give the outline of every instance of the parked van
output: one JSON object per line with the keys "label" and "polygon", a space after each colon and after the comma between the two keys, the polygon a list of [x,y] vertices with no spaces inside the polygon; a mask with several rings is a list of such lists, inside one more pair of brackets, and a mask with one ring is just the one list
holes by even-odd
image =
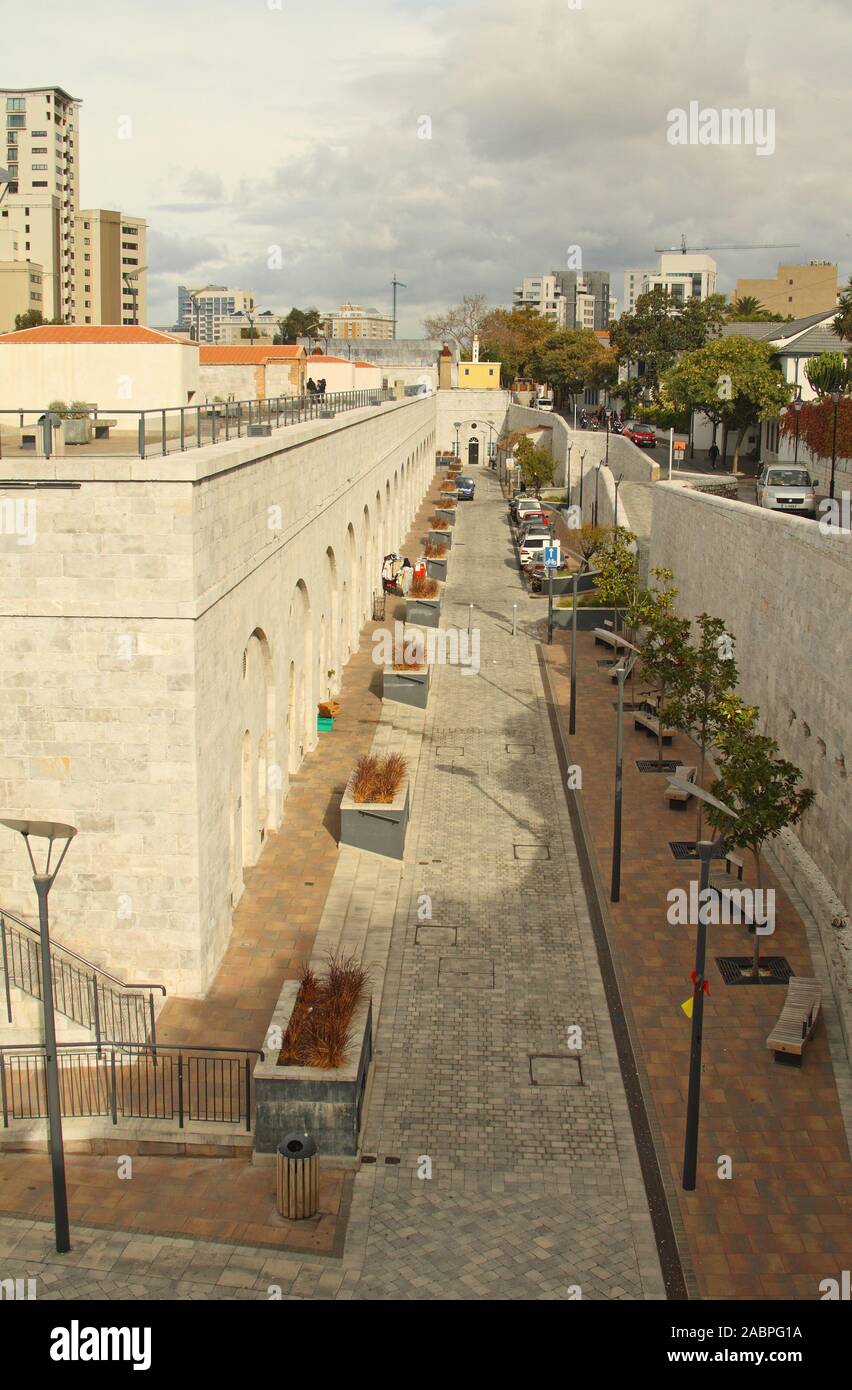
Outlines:
{"label": "parked van", "polygon": [[756,481],[756,495],[757,505],[764,508],[814,517],[816,510],[816,493],[814,483],[807,470],[797,465],[766,463],[761,469]]}

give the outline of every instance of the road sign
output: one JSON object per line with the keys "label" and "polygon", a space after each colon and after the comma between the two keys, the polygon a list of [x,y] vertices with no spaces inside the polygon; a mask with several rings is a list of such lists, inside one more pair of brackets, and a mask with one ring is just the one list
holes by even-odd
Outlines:
{"label": "road sign", "polygon": [[675,439],[673,443],[674,452],[683,454],[686,450],[686,441]]}
{"label": "road sign", "polygon": [[543,558],[543,563],[546,568],[558,568],[558,547],[554,546],[544,547]]}

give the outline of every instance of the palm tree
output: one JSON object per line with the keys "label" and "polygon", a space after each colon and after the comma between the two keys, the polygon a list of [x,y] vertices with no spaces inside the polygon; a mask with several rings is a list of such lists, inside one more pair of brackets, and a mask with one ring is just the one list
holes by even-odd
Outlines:
{"label": "palm tree", "polygon": [[756,297],[747,295],[734,300],[729,307],[729,317],[735,321],[752,318],[768,312]]}
{"label": "palm tree", "polygon": [[848,284],[839,301],[838,313],[833,322],[834,331],[841,337],[852,341],[852,277],[851,275]]}

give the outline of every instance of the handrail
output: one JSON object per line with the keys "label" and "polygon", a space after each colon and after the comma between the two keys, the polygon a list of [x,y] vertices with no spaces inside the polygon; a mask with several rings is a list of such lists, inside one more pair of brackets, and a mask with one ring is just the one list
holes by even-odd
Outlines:
{"label": "handrail", "polygon": [[[51,937],[51,950],[60,951],[64,954],[69,956],[88,969],[109,980],[123,989],[160,990],[165,998],[167,994],[166,987],[159,983],[150,983],[146,982],[138,983],[122,981],[104,968],[81,956],[70,948],[63,945]],[[8,918],[32,933],[39,940],[40,934],[39,928],[34,926],[7,909],[0,907],[0,918]]]}
{"label": "handrail", "polygon": [[[100,1047],[110,1046],[125,1049],[133,1048],[158,1054],[164,1051],[180,1051],[187,1052],[196,1051],[259,1056],[260,1060],[265,1060],[265,1052],[261,1049],[222,1045],[179,1043],[174,1044],[160,1043],[142,1043],[113,1039],[102,1039]],[[27,1051],[33,1054],[44,1053],[47,1046],[41,1042],[17,1044],[6,1044],[0,1041],[0,1054],[12,1051]],[[80,1051],[98,1047],[97,1043],[77,1042],[56,1042],[57,1049],[65,1048]]]}

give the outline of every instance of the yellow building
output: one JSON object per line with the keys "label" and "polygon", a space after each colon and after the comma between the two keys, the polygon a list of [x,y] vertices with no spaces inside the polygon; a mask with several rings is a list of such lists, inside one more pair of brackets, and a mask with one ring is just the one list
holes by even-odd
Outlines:
{"label": "yellow building", "polygon": [[500,389],[501,362],[484,362],[479,360],[479,339],[475,335],[472,348],[472,361],[459,360],[456,370],[456,383],[458,388],[475,389]]}
{"label": "yellow building", "polygon": [[734,299],[754,297],[766,311],[797,319],[834,308],[838,298],[838,266],[828,262],[812,262],[807,265],[781,264],[774,279],[737,279]]}

